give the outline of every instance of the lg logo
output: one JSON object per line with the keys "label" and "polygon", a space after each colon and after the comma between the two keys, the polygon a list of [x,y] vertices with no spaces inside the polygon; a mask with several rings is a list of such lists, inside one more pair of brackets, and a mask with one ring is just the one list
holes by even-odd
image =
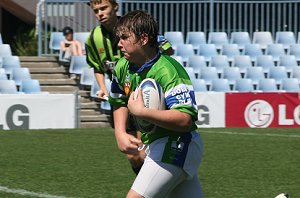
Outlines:
{"label": "lg logo", "polygon": [[[12,106],[7,110],[5,118],[6,124],[9,129],[29,129],[29,119],[30,121],[29,114],[29,110],[26,106],[19,104],[17,104]],[[4,126],[0,122],[0,129],[3,130]]]}
{"label": "lg logo", "polygon": [[207,106],[203,105],[198,105],[199,116],[197,121],[196,122],[197,125],[209,125],[210,123],[209,108]]}

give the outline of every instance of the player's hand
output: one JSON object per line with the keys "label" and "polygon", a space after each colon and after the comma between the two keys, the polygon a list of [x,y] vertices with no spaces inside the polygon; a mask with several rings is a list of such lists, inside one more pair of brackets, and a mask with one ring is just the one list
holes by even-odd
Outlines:
{"label": "player's hand", "polygon": [[138,95],[137,99],[134,99],[134,96],[135,92],[133,92],[130,96],[130,97],[128,101],[128,105],[127,106],[130,113],[135,116],[139,116],[138,117],[143,115],[144,111],[146,108],[145,109],[143,98],[142,91],[140,88],[138,91]]}
{"label": "player's hand", "polygon": [[138,139],[132,135],[125,133],[121,133],[123,134],[118,134],[116,137],[119,150],[124,153],[127,154],[134,154],[138,152],[139,152],[138,149],[139,145],[142,144],[141,140]]}
{"label": "player's hand", "polygon": [[108,100],[108,95],[109,95],[107,90],[103,91],[104,90],[99,90],[96,94],[99,99],[104,100]]}

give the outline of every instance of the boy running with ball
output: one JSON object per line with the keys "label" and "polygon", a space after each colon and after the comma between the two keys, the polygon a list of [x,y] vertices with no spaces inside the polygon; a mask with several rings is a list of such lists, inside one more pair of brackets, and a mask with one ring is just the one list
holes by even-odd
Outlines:
{"label": "boy running with ball", "polygon": [[[157,25],[152,16],[143,11],[134,11],[125,15],[117,22],[116,33],[120,40],[118,45],[124,57],[119,60],[113,72],[112,85],[109,101],[114,106],[114,112],[115,134],[118,146],[123,153],[130,154],[135,154],[144,143],[147,148],[144,163],[132,186],[127,195],[127,198],[202,198],[203,194],[200,185],[197,173],[201,160],[202,152],[202,144],[200,135],[196,131],[197,110],[193,87],[190,79],[182,66],[172,58],[168,56],[160,54],[157,41],[158,29]],[[158,110],[146,108],[142,98],[142,91],[139,90],[137,99],[134,99],[134,91],[144,78],[151,78],[157,81],[163,89],[165,96],[166,110]],[[142,131],[142,136],[140,140],[126,132],[126,122],[129,114],[135,117],[143,119],[158,126],[154,132],[150,133]]]}

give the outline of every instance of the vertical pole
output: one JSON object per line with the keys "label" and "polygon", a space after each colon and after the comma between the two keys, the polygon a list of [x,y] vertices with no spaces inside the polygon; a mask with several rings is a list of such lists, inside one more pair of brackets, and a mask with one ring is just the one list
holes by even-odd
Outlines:
{"label": "vertical pole", "polygon": [[42,54],[42,4],[41,0],[40,0],[38,4],[37,3],[38,9],[38,18],[39,22],[38,20],[39,25],[38,30],[38,56],[41,56]]}
{"label": "vertical pole", "polygon": [[214,0],[210,0],[210,24],[209,22],[210,26],[209,28],[210,32],[212,32],[214,31]]}

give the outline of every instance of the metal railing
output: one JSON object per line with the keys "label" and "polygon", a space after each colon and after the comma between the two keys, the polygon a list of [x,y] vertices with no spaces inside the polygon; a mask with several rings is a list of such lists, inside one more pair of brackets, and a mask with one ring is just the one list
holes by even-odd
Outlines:
{"label": "metal railing", "polygon": [[[293,31],[296,35],[300,30],[300,0],[228,0],[188,0],[184,1],[180,0],[151,0],[147,1],[143,0],[119,0],[119,13],[122,15],[130,11],[138,9],[146,10],[152,14],[158,22],[161,34],[167,31],[180,31],[184,33],[191,31],[202,31],[206,33],[214,31],[216,32],[220,31],[230,33],[234,31],[248,31],[251,36],[254,31],[270,31],[274,36],[277,31]],[[66,25],[71,26],[75,32],[86,32],[91,30],[97,23],[93,13],[87,4],[90,0],[40,0],[37,7],[37,18],[39,42],[39,55],[52,55],[55,53],[49,49],[49,32],[60,31]]]}

